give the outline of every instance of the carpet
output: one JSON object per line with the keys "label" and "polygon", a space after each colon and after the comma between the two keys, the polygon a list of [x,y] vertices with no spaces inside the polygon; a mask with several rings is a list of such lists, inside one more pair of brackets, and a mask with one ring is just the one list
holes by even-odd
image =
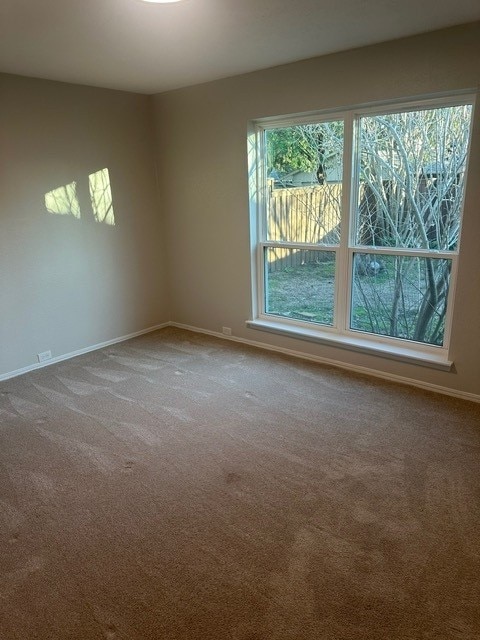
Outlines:
{"label": "carpet", "polygon": [[421,640],[480,640],[480,406],[173,328],[168,328],[0,383],[0,639],[5,640]]}

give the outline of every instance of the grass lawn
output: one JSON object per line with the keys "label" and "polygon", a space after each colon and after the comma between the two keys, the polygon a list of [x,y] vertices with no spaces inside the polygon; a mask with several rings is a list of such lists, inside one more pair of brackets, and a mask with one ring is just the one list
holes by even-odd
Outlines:
{"label": "grass lawn", "polygon": [[[394,258],[389,256],[383,259],[381,270],[376,273],[355,273],[350,324],[351,329],[412,340],[419,312],[427,289],[422,266],[414,257],[409,264],[403,263],[401,294],[398,298],[398,283],[395,276]],[[266,277],[266,311],[270,314],[292,319],[324,325],[334,325],[335,261],[333,255],[331,259],[283,268],[269,272]],[[442,306],[433,314],[429,331],[426,335],[425,342],[435,344],[441,344],[443,333]],[[441,330],[433,331],[437,323]],[[397,286],[397,303],[394,297]]]}
{"label": "grass lawn", "polygon": [[335,278],[335,262],[332,260],[318,263],[309,263],[295,267],[289,267],[267,274],[267,312],[284,317],[329,325],[333,325]]}

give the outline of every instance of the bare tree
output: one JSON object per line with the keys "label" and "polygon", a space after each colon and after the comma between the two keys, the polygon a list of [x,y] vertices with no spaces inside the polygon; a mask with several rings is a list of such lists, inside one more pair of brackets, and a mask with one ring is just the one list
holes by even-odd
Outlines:
{"label": "bare tree", "polygon": [[[436,344],[442,344],[451,266],[451,262],[446,255],[458,247],[471,110],[468,105],[414,111],[362,118],[360,125],[360,165],[356,244],[371,247],[373,252],[377,247],[424,251],[424,256],[395,255],[388,260],[394,291],[382,317],[388,316],[388,324],[381,333]],[[354,282],[370,318],[376,316],[374,307],[378,301],[372,291],[373,283],[366,288],[359,277]],[[440,252],[438,259],[433,252]]]}

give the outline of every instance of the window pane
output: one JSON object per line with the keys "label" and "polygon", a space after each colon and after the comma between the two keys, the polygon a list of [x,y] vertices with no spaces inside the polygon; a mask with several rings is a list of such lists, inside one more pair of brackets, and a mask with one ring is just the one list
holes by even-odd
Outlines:
{"label": "window pane", "polygon": [[383,255],[354,254],[350,327],[356,330],[436,345],[443,345],[446,308],[450,278],[451,260],[431,258]]}
{"label": "window pane", "polygon": [[334,315],[335,275],[335,253],[331,251],[310,251],[293,249],[265,248],[265,307],[266,313],[298,320],[332,326]]}
{"label": "window pane", "polygon": [[419,248],[448,251],[456,249],[458,244],[472,105],[458,106],[362,117],[360,121],[359,150],[359,177],[355,235],[355,244],[365,246]]}
{"label": "window pane", "polygon": [[339,227],[341,211],[344,125],[342,120],[320,123],[299,125],[266,131],[268,197],[267,216],[267,236],[268,240],[312,243],[320,243],[330,245],[339,243]]}

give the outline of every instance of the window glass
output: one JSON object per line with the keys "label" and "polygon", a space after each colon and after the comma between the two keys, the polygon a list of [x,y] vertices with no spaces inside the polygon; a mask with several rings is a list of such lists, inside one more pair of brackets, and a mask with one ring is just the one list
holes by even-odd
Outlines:
{"label": "window glass", "polygon": [[268,204],[268,213],[267,236],[269,240],[292,242],[331,244],[338,244],[340,237],[339,226],[341,215],[343,160],[343,140],[344,128],[342,120],[312,124],[298,125],[266,131]]}
{"label": "window glass", "polygon": [[360,126],[359,180],[355,243],[366,246],[419,248],[449,251],[456,249],[458,243],[471,114],[471,105],[458,106],[361,117]]}
{"label": "window glass", "polygon": [[265,248],[265,272],[266,312],[286,318],[327,325],[332,325],[334,317],[335,276],[335,253],[330,251],[320,251],[298,250],[279,248]]}
{"label": "window glass", "polygon": [[354,254],[352,284],[352,295],[350,321],[350,327],[355,330],[436,345],[442,345],[444,340],[446,306],[450,281],[451,260],[397,255],[388,255]]}

